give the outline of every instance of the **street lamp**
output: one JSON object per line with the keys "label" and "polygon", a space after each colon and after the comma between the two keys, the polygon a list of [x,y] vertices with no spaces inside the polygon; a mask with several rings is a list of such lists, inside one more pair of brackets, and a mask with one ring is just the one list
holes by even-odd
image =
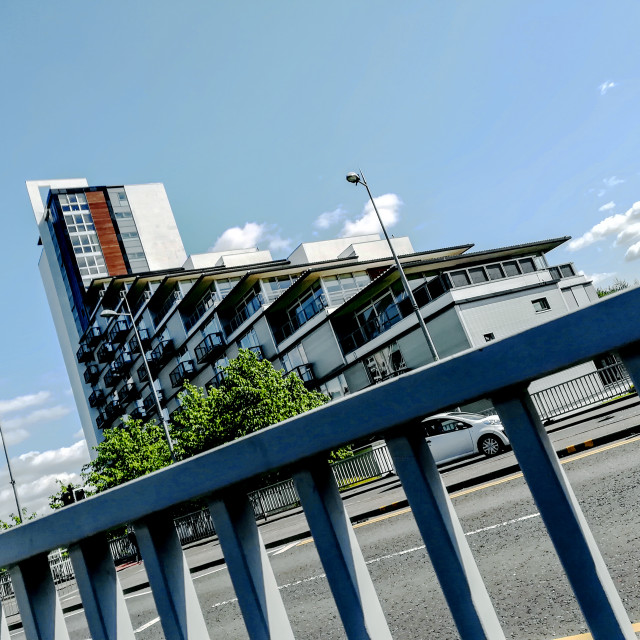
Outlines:
{"label": "street lamp", "polygon": [[162,423],[166,438],[170,451],[171,458],[174,463],[178,461],[175,453],[173,444],[169,430],[169,426],[164,416],[160,402],[148,362],[143,348],[141,339],[129,305],[126,293],[122,291],[121,296],[125,304],[127,311],[103,310],[100,315],[106,318],[122,316],[128,316],[131,320],[140,353],[142,357],[153,395],[157,411]]}
{"label": "street lamp", "polygon": [[2,442],[10,479],[10,483],[12,486],[18,513],[18,518],[19,524],[22,524],[22,512],[19,500],[15,481],[13,477],[10,461],[3,432],[2,431],[1,421],[0,423],[0,438]]}
{"label": "street lamp", "polygon": [[438,355],[416,301],[400,262],[387,232],[363,173],[359,173],[351,172],[346,175],[346,180],[352,184],[362,184],[366,189],[375,212],[377,216],[390,249],[402,282],[406,294],[410,301],[413,311],[417,318],[418,322],[434,360],[439,360]]}

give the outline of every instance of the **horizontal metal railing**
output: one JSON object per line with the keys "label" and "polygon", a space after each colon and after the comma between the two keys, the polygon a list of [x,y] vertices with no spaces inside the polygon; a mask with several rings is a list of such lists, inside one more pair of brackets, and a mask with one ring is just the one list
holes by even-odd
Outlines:
{"label": "horizontal metal railing", "polygon": [[9,567],[26,638],[68,638],[47,558],[49,549],[68,547],[92,638],[134,638],[134,631],[116,575],[105,532],[126,522],[134,523],[138,543],[165,637],[199,639],[210,637],[170,512],[176,505],[198,498],[207,501],[250,638],[293,638],[293,632],[244,486],[265,472],[291,467],[294,483],[348,639],[392,637],[370,575],[327,460],[327,452],[366,438],[383,436],[460,637],[502,639],[504,632],[453,506],[420,430],[409,427],[420,417],[482,399],[489,399],[500,416],[523,474],[592,635],[596,640],[635,639],[631,623],[578,503],[526,390],[531,381],[610,352],[618,352],[633,382],[640,380],[640,326],[634,321],[640,310],[640,289],[633,289],[506,339],[431,364],[72,505],[0,534],[0,566]]}
{"label": "horizontal metal railing", "polygon": [[598,369],[594,372],[586,374],[565,382],[531,394],[532,400],[540,416],[544,420],[564,414],[623,395],[628,394],[634,390],[630,377],[622,363],[618,363]]}

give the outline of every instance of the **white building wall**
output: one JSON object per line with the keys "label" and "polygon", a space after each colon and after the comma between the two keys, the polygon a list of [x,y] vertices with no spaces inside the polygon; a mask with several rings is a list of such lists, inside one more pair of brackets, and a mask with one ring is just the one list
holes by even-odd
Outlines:
{"label": "white building wall", "polygon": [[163,183],[157,183],[139,185],[125,185],[125,191],[136,225],[150,271],[181,267],[187,257]]}

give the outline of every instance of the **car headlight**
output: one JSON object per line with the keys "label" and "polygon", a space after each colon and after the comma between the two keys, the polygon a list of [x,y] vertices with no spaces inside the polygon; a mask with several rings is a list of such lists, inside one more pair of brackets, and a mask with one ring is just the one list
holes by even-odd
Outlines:
{"label": "car headlight", "polygon": [[490,425],[501,425],[501,420],[497,417],[490,417],[483,420],[483,424]]}

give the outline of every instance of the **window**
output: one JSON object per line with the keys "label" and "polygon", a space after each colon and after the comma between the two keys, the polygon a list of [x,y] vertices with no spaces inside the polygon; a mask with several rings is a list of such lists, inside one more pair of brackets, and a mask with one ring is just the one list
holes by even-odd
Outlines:
{"label": "window", "polygon": [[343,303],[369,284],[370,279],[366,272],[354,272],[341,274],[334,276],[326,276],[322,279],[328,295],[330,306],[337,306]]}
{"label": "window", "polygon": [[403,356],[396,342],[391,344],[365,359],[364,363],[372,383],[376,383],[381,382],[391,377],[398,375],[406,370],[406,364]]}
{"label": "window", "polygon": [[599,376],[603,385],[607,386],[615,384],[623,380],[627,377],[626,371],[621,361],[613,354],[608,354],[595,360],[594,361]]}
{"label": "window", "polygon": [[456,271],[449,274],[452,281],[453,286],[456,287],[468,285],[470,284],[470,279],[466,271]]}
{"label": "window", "polygon": [[508,277],[519,275],[521,274],[521,271],[517,261],[510,261],[502,263],[505,271],[505,272]]}
{"label": "window", "polygon": [[264,279],[263,284],[267,298],[267,302],[271,302],[281,295],[282,292],[289,288],[296,278],[290,274],[285,276],[280,276]]}
{"label": "window", "polygon": [[474,284],[479,283],[485,282],[489,279],[487,275],[482,267],[475,268],[470,268],[469,273],[471,280]]}
{"label": "window", "polygon": [[539,298],[541,299],[532,300],[532,304],[535,312],[538,313],[550,310],[550,306],[548,300],[545,298]]}
{"label": "window", "polygon": [[500,264],[494,264],[486,266],[488,276],[491,280],[495,280],[504,278],[505,274]]}
{"label": "window", "polygon": [[299,344],[282,356],[281,357],[282,363],[284,368],[287,373],[300,366],[308,362],[307,357],[302,344]]}
{"label": "window", "polygon": [[346,379],[342,373],[339,376],[327,381],[320,386],[320,391],[329,396],[332,400],[344,396],[349,393],[349,391]]}
{"label": "window", "polygon": [[536,271],[536,267],[534,262],[532,258],[525,258],[518,261],[523,273],[531,273]]}
{"label": "window", "polygon": [[260,343],[255,329],[253,328],[246,333],[238,340],[238,344],[239,348],[243,349],[247,349],[253,347],[259,347]]}

